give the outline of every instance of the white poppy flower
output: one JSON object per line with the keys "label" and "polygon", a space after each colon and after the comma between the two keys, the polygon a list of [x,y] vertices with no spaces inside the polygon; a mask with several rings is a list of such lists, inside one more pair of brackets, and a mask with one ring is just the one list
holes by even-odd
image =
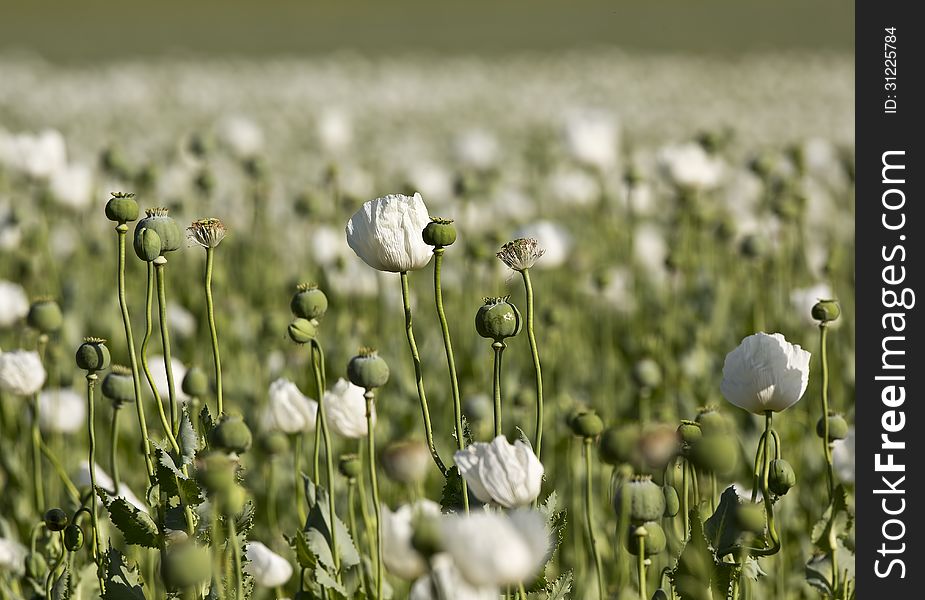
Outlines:
{"label": "white poppy flower", "polygon": [[220,139],[231,151],[237,158],[249,158],[261,152],[264,146],[264,135],[262,129],[253,121],[247,118],[239,116],[234,116],[225,119],[220,125],[218,134]]}
{"label": "white poppy flower", "polygon": [[491,133],[482,129],[472,129],[459,135],[455,142],[455,155],[462,165],[478,169],[488,169],[497,162],[500,152],[498,141]]}
{"label": "white poppy flower", "polygon": [[445,538],[452,541],[446,548],[462,574],[470,583],[480,586],[496,585],[500,586],[514,584],[532,579],[546,561],[551,547],[550,535],[543,517],[537,511],[516,511],[510,515],[492,512],[474,512],[467,516],[449,516],[442,520],[442,532]]}
{"label": "white poppy flower", "polygon": [[[119,495],[115,496],[121,498],[139,510],[147,512],[148,508],[133,492],[125,483],[120,481]],[[72,481],[79,487],[91,486],[89,462],[85,460],[80,463],[76,476]],[[94,473],[97,486],[107,490],[113,491],[113,479],[96,463]]]}
{"label": "white poppy flower", "polygon": [[[829,285],[825,283],[818,283],[812,286],[793,290],[790,295],[790,301],[793,309],[804,323],[809,324],[816,324],[816,322],[812,317],[812,308],[819,301],[823,299],[830,299],[836,297]],[[841,321],[830,322],[828,326],[837,326]]]}
{"label": "white poppy flower", "polygon": [[294,383],[284,378],[279,378],[271,383],[268,393],[268,402],[262,413],[261,421],[263,429],[292,433],[315,430],[318,406],[317,402],[305,396]]}
{"label": "white poppy flower", "polygon": [[349,115],[340,109],[334,108],[328,108],[321,113],[317,122],[317,128],[319,139],[323,147],[331,152],[339,152],[346,149],[351,143],[353,139],[353,126]]}
{"label": "white poppy flower", "polygon": [[28,551],[26,547],[20,543],[14,540],[0,537],[0,569],[10,571],[16,574],[21,574],[24,569],[24,564]]}
{"label": "white poppy flower", "polygon": [[610,169],[615,165],[618,155],[618,147],[619,129],[616,121],[609,115],[602,112],[587,111],[571,115],[566,121],[564,133],[566,147],[575,160],[602,170]]}
{"label": "white poppy flower", "polygon": [[0,389],[19,396],[31,396],[41,390],[46,378],[46,373],[38,353],[34,351],[17,350],[0,354]]}
{"label": "white poppy flower", "polygon": [[692,143],[664,147],[658,154],[658,164],[665,176],[675,185],[682,188],[695,189],[710,189],[716,187],[721,181],[725,173],[725,164],[720,160],[710,156],[700,144]]}
{"label": "white poppy flower", "polygon": [[854,483],[855,479],[855,430],[852,426],[844,439],[835,441],[832,446],[832,459],[834,468],[840,480],[847,483]]}
{"label": "white poppy flower", "polygon": [[247,561],[243,570],[252,576],[257,586],[268,588],[273,588],[284,585],[292,576],[293,568],[289,561],[271,550],[261,542],[249,541],[245,547],[245,554]]}
{"label": "white poppy flower", "polygon": [[59,131],[49,129],[36,134],[25,133],[12,136],[7,151],[7,159],[12,167],[33,177],[40,178],[45,178],[65,167],[67,162],[65,140]]}
{"label": "white poppy flower", "polygon": [[720,388],[723,395],[730,403],[758,415],[768,411],[782,411],[794,404],[801,398],[808,384],[810,353],[799,346],[787,342],[783,335],[760,332],[745,338],[738,347],[727,355],[723,368],[723,378]]}
{"label": "white poppy flower", "polygon": [[196,317],[187,309],[178,303],[172,302],[168,302],[166,313],[167,313],[167,321],[171,332],[179,335],[180,337],[189,338],[195,335],[196,331],[197,323]]}
{"label": "white poppy flower", "polygon": [[437,517],[441,514],[439,505],[427,499],[422,499],[413,504],[405,504],[393,512],[386,506],[382,507],[382,519],[381,523],[383,546],[389,550],[383,556],[384,564],[389,571],[404,579],[414,579],[421,576],[427,572],[428,566],[427,560],[412,546],[413,525],[416,518],[424,517]]}
{"label": "white poppy flower", "polygon": [[489,443],[481,442],[474,443],[454,454],[454,461],[470,489],[481,502],[492,502],[507,508],[526,505],[534,501],[539,494],[544,470],[543,466],[529,445],[520,440],[511,445],[502,434]]}
{"label": "white poppy flower", "polygon": [[[340,377],[331,390],[325,393],[324,399],[327,418],[331,428],[336,434],[348,438],[361,438],[366,436],[368,431],[366,420],[366,401],[363,388],[355,385]],[[373,408],[372,420],[375,424],[375,409]]]}
{"label": "white poppy flower", "polygon": [[409,600],[446,600],[451,598],[455,600],[497,600],[500,595],[500,591],[497,585],[477,586],[472,584],[464,578],[451,557],[446,554],[438,554],[431,559],[432,567],[430,573],[419,578],[413,585],[410,591]]}
{"label": "white poppy flower", "polygon": [[432,248],[423,241],[422,231],[431,220],[421,195],[416,193],[413,197],[400,194],[387,195],[367,202],[347,221],[346,232],[348,245],[363,261],[376,270],[390,272],[404,272],[420,269],[427,265],[432,255]]}
{"label": "white poppy flower", "polygon": [[92,203],[94,190],[92,169],[85,165],[75,164],[73,165],[65,165],[53,172],[49,181],[49,189],[53,198],[61,205],[78,210],[86,208]]}
{"label": "white poppy flower", "polygon": [[0,280],[0,328],[10,327],[25,317],[29,311],[30,303],[27,295],[22,286],[12,282]]}
{"label": "white poppy flower", "polygon": [[43,431],[59,433],[72,433],[82,428],[86,423],[86,399],[80,394],[70,389],[63,388],[42,391],[39,396],[40,426]]}
{"label": "white poppy flower", "polygon": [[[163,356],[159,355],[149,357],[148,362],[149,369],[163,403],[169,402],[169,391],[165,360]],[[181,384],[188,368],[178,359],[172,356],[171,364],[175,386],[175,392],[177,401],[181,403],[186,402],[190,398],[182,390]]]}

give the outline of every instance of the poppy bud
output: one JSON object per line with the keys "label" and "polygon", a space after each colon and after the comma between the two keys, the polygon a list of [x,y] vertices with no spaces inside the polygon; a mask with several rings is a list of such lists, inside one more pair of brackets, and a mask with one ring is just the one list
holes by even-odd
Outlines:
{"label": "poppy bud", "polygon": [[76,353],[76,364],[81,369],[91,373],[107,368],[110,363],[110,354],[104,339],[88,337],[84,341],[79,347]]}
{"label": "poppy bud", "polygon": [[264,451],[271,456],[276,455],[280,455],[286,452],[289,447],[289,442],[286,434],[280,431],[269,431],[260,438],[260,444]]}
{"label": "poppy bud", "polygon": [[587,438],[593,438],[599,436],[604,427],[603,422],[599,416],[592,410],[581,410],[570,418],[569,425],[576,436]]}
{"label": "poppy bud", "polygon": [[131,402],[135,401],[134,390],[134,381],[130,370],[123,366],[119,365],[114,365],[109,373],[103,378],[101,386],[102,394],[112,402],[114,407]]}
{"label": "poppy bud", "polygon": [[680,509],[680,497],[675,487],[667,484],[662,486],[663,495],[665,499],[665,509],[663,513],[665,517],[673,517],[677,515]]}
{"label": "poppy bud", "polygon": [[694,465],[703,470],[720,475],[728,475],[733,472],[737,464],[738,454],[736,439],[729,434],[705,436],[691,448],[690,458]]}
{"label": "poppy bud", "polygon": [[62,531],[67,527],[69,520],[68,515],[61,508],[52,508],[47,511],[44,516],[44,522],[47,529],[54,532]]}
{"label": "poppy bud", "polygon": [[313,320],[317,320],[324,316],[328,307],[328,300],[323,291],[318,288],[316,284],[300,284],[297,291],[293,296],[290,303],[290,308],[294,316],[304,319]]}
{"label": "poppy bud", "polygon": [[764,532],[766,516],[763,507],[759,504],[749,502],[747,503],[740,503],[735,510],[735,516],[736,524],[744,531],[758,535]]}
{"label": "poppy bud", "polygon": [[60,307],[54,300],[42,298],[33,302],[29,309],[26,320],[30,327],[43,334],[50,334],[59,330],[63,323],[63,316]]}
{"label": "poppy bud", "polygon": [[661,488],[653,482],[649,476],[636,476],[619,486],[614,493],[613,505],[618,515],[621,511],[625,499],[628,503],[629,515],[633,522],[638,523],[649,521],[654,521],[662,517],[665,510],[665,497]]}
{"label": "poppy bud", "polygon": [[341,456],[338,465],[339,472],[345,477],[349,479],[354,479],[360,475],[362,470],[362,465],[359,456],[356,454],[346,454]]}
{"label": "poppy bud", "polygon": [[227,516],[232,517],[239,515],[244,508],[244,506],[247,501],[247,492],[241,485],[234,484],[217,496],[218,506],[222,513]]}
{"label": "poppy bud", "polygon": [[64,545],[67,550],[73,552],[78,551],[83,546],[84,538],[84,534],[82,528],[76,524],[69,524],[64,531]]}
{"label": "poppy bud", "polygon": [[837,320],[840,315],[840,308],[838,302],[833,299],[824,299],[819,301],[812,307],[811,314],[813,319],[823,323],[831,322]]}
{"label": "poppy bud", "polygon": [[768,479],[768,486],[771,491],[779,496],[785,495],[790,489],[796,485],[796,478],[793,470],[790,464],[784,459],[776,459],[771,462]]}
{"label": "poppy bud", "polygon": [[695,421],[682,420],[678,428],[678,433],[681,440],[682,444],[690,446],[697,442],[702,436],[702,432],[700,424]]}
{"label": "poppy bud", "polygon": [[[831,442],[843,439],[847,437],[849,427],[847,422],[841,414],[829,414],[827,419],[828,423],[828,441]],[[821,438],[825,436],[825,422],[821,417],[816,424],[816,433]]]}
{"label": "poppy bud", "polygon": [[316,336],[317,332],[317,328],[314,322],[303,318],[296,318],[289,324],[287,332],[291,340],[296,343],[301,344],[310,343]]}
{"label": "poppy bud", "polygon": [[139,213],[139,208],[133,193],[112,192],[111,197],[107,202],[105,209],[105,214],[108,219],[114,222],[121,224],[137,220]]}
{"label": "poppy bud", "polygon": [[667,539],[663,529],[656,521],[648,521],[637,527],[633,525],[629,534],[626,538],[626,546],[632,555],[639,555],[640,538],[645,540],[644,549],[644,555],[647,557],[655,555],[664,551],[667,546]]}
{"label": "poppy bud", "polygon": [[211,494],[217,494],[225,491],[235,484],[237,461],[225,453],[218,451],[211,451],[197,459],[196,480]]}
{"label": "poppy bud", "polygon": [[614,465],[632,462],[636,457],[640,433],[637,427],[629,425],[611,427],[604,431],[600,440],[600,452],[601,460],[607,464]]}
{"label": "poppy bud", "polygon": [[193,398],[203,398],[209,393],[209,382],[208,377],[204,371],[197,366],[192,366],[187,371],[181,383],[181,389],[187,395]]}
{"label": "poppy bud", "polygon": [[729,423],[724,415],[714,407],[710,406],[700,409],[695,420],[700,426],[703,435],[707,436],[729,433]]}
{"label": "poppy bud", "polygon": [[161,254],[162,242],[158,233],[152,229],[144,228],[140,230],[136,228],[133,244],[136,255],[142,260],[146,262],[151,262],[158,258]]}
{"label": "poppy bud", "polygon": [[383,386],[389,379],[390,371],[386,362],[380,357],[376,351],[368,348],[362,348],[357,355],[351,358],[347,366],[348,379],[355,385],[368,390]]}
{"label": "poppy bud", "polygon": [[211,577],[212,565],[211,555],[208,548],[202,547],[191,541],[187,541],[168,546],[164,553],[164,559],[161,565],[161,573],[168,590],[176,592],[188,587],[200,584]]}
{"label": "poppy bud", "polygon": [[518,334],[522,326],[522,318],[516,306],[508,301],[508,297],[497,297],[495,298],[485,298],[483,306],[478,309],[475,319],[476,330],[481,337],[492,339],[496,342],[500,342],[507,338]]}
{"label": "poppy bud", "polygon": [[457,240],[457,233],[452,219],[444,219],[431,217],[431,222],[426,225],[422,234],[424,242],[430,246],[439,247],[451,246]]}
{"label": "poppy bud", "polygon": [[233,452],[239,454],[246,452],[250,447],[252,443],[252,435],[249,428],[240,415],[225,415],[212,430],[210,436],[210,442],[213,447],[229,452]]}

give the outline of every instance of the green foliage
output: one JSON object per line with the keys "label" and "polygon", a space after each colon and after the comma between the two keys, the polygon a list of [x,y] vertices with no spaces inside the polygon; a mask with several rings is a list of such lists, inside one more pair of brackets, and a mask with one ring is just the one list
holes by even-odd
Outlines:
{"label": "green foliage", "polygon": [[156,524],[150,515],[138,509],[121,497],[112,498],[104,491],[98,488],[97,493],[109,512],[110,519],[113,523],[123,534],[126,543],[151,548],[158,548],[161,541],[161,534]]}

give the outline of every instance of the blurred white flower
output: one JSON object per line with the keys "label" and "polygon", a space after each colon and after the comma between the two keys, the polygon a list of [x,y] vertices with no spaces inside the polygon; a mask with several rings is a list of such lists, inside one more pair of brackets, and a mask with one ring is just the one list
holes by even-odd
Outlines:
{"label": "blurred white flower", "polygon": [[[165,361],[163,355],[155,355],[148,358],[148,364],[151,374],[163,403],[167,404],[169,399],[168,392],[169,392]],[[185,393],[181,390],[181,384],[187,370],[186,366],[178,359],[172,356],[171,363],[175,385],[175,393],[178,402],[184,402],[190,399]],[[146,383],[142,388],[147,388]]]}
{"label": "blurred white flower", "polygon": [[351,143],[353,139],[353,131],[352,122],[348,114],[341,110],[336,108],[330,108],[323,111],[320,115],[317,123],[318,135],[322,145],[325,149],[331,152],[339,152],[347,148]]}
{"label": "blurred white flower", "polygon": [[263,429],[280,431],[286,433],[295,433],[315,430],[318,406],[317,402],[305,396],[298,388],[296,384],[285,378],[280,378],[272,382],[269,387],[267,404],[263,410],[261,421]]}
{"label": "blurred white flower", "polygon": [[847,435],[844,439],[835,441],[832,447],[832,457],[833,465],[839,480],[848,483],[854,483],[855,479],[855,427],[850,427]]}
{"label": "blurred white flower", "polygon": [[218,137],[237,158],[249,158],[261,152],[264,146],[264,135],[262,130],[253,120],[240,116],[233,116],[225,119],[219,124]]}
{"label": "blurred white flower", "polygon": [[412,186],[428,197],[428,203],[433,201],[437,204],[445,203],[453,194],[453,183],[450,173],[440,166],[432,162],[422,161],[414,161],[407,169],[406,176]]}
{"label": "blurred white flower", "polygon": [[58,131],[49,129],[36,134],[22,133],[6,137],[4,142],[0,147],[0,161],[5,163],[14,170],[19,171],[36,178],[47,178],[67,165],[65,140]]}
{"label": "blurred white flower", "polygon": [[[829,285],[825,283],[818,283],[810,287],[797,289],[791,291],[790,298],[790,302],[794,310],[804,323],[809,324],[815,324],[816,322],[812,317],[812,307],[819,301],[825,299],[831,299],[835,297]],[[835,321],[829,325],[836,325],[839,321]]]}
{"label": "blurred white flower", "polygon": [[601,112],[587,111],[570,115],[566,120],[564,134],[567,149],[574,159],[587,165],[603,170],[611,169],[617,163],[619,130],[616,120],[611,115]]}
{"label": "blurred white flower", "polygon": [[428,264],[432,255],[432,248],[423,241],[422,233],[424,228],[431,220],[420,193],[416,193],[413,197],[400,194],[389,195],[366,202],[349,220],[346,227],[347,243],[363,261],[376,270],[390,272],[404,272],[420,269]]}
{"label": "blurred white flower", "polygon": [[455,453],[454,461],[473,494],[482,502],[492,502],[507,508],[527,505],[535,500],[539,494],[544,470],[543,466],[529,445],[520,440],[511,445],[503,435],[499,435],[491,443],[477,442]]}
{"label": "blurred white flower", "polygon": [[515,238],[535,238],[544,250],[543,260],[537,263],[537,268],[555,268],[561,266],[567,261],[572,244],[572,237],[563,226],[548,220],[541,220],[524,226],[515,232]]}
{"label": "blurred white flower", "polygon": [[319,265],[325,267],[334,265],[343,259],[349,257],[348,247],[344,244],[344,240],[338,229],[328,225],[319,225],[314,230],[310,236],[311,258]]}
{"label": "blurred white flower", "polygon": [[716,187],[720,182],[725,172],[725,164],[719,159],[710,156],[700,144],[692,143],[674,145],[663,148],[658,155],[658,163],[665,176],[676,186],[689,189],[710,189]]}
{"label": "blurred white flower", "polygon": [[455,154],[460,163],[464,166],[482,170],[490,168],[497,162],[500,152],[498,141],[494,135],[482,129],[471,129],[459,135],[455,142]]}
{"label": "blurred white flower", "polygon": [[423,517],[438,517],[441,513],[439,505],[427,499],[422,499],[412,504],[405,504],[393,512],[386,506],[382,506],[382,532],[383,546],[389,550],[383,555],[383,561],[387,569],[394,574],[404,579],[414,579],[426,573],[428,568],[427,560],[415,550],[412,544],[413,526],[416,519]]}
{"label": "blurred white flower", "polygon": [[74,164],[63,166],[52,173],[49,182],[49,189],[54,200],[66,207],[77,210],[86,208],[92,203],[94,190],[92,169],[85,165]]}
{"label": "blurred white flower", "polygon": [[60,433],[72,433],[82,428],[86,423],[86,399],[80,394],[70,389],[64,388],[43,390],[39,395],[40,425],[42,431]]}
{"label": "blurred white flower", "polygon": [[7,538],[0,537],[0,569],[9,571],[15,574],[21,574],[24,570],[25,561],[28,551],[26,547],[17,541]]}
{"label": "blurred white flower", "polygon": [[247,541],[245,548],[245,554],[247,561],[244,567],[244,571],[252,576],[258,587],[273,588],[284,585],[292,576],[293,568],[289,561],[271,550],[261,542],[255,541]]}
{"label": "blurred white flower", "polygon": [[29,311],[30,303],[27,295],[24,289],[18,284],[8,281],[0,280],[0,328],[10,327],[25,317]]}
{"label": "blurred white flower", "polygon": [[[148,508],[133,492],[124,482],[120,481],[119,495],[115,496],[121,498],[133,506],[142,511],[147,512]],[[85,460],[80,463],[76,476],[72,479],[77,487],[85,487],[91,485],[89,462]],[[94,473],[97,486],[110,491],[113,489],[113,482],[111,477],[96,463]]]}
{"label": "blurred white flower", "polygon": [[477,586],[472,584],[464,578],[451,557],[446,554],[438,554],[431,558],[431,572],[415,581],[410,591],[409,600],[497,600],[501,594],[497,585]]}
{"label": "blurred white flower", "polygon": [[723,378],[720,388],[723,395],[730,403],[758,415],[768,411],[780,412],[795,404],[802,396],[808,384],[810,353],[799,346],[787,342],[783,335],[760,332],[744,338],[738,347],[727,355],[723,367]]}
{"label": "blurred white flower", "polygon": [[21,396],[31,396],[41,390],[46,378],[46,373],[38,353],[34,351],[16,350],[14,351],[0,353],[0,389],[6,392]]}
{"label": "blurred white flower", "polygon": [[[324,399],[327,417],[332,431],[345,438],[360,438],[366,436],[368,431],[366,420],[366,401],[363,389],[340,377],[331,390],[325,393]],[[372,420],[375,425],[375,409],[373,407]]]}
{"label": "blurred white flower", "polygon": [[536,511],[519,510],[508,514],[491,512],[474,512],[467,516],[447,516],[441,521],[444,538],[452,541],[446,548],[463,575],[469,582],[478,586],[498,585],[503,586],[531,580],[547,560],[551,544],[550,534],[546,526],[545,519]]}
{"label": "blurred white flower", "polygon": [[588,206],[593,204],[601,197],[601,191],[599,183],[593,176],[586,172],[578,169],[570,169],[568,170],[559,170],[552,175],[547,182],[552,196],[561,204],[567,206]]}
{"label": "blurred white flower", "polygon": [[188,338],[193,336],[196,332],[197,323],[196,318],[192,313],[180,304],[170,301],[167,306],[167,321],[171,332],[176,334],[181,337]]}
{"label": "blurred white flower", "polygon": [[346,296],[369,297],[376,296],[380,290],[380,285],[377,271],[366,268],[360,262],[349,260],[340,265],[328,267],[325,272],[329,287],[333,293]]}

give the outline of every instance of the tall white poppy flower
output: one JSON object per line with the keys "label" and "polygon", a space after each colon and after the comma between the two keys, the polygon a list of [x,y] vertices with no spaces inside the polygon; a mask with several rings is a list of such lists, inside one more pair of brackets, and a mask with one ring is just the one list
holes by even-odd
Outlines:
{"label": "tall white poppy flower", "polygon": [[393,512],[386,506],[382,507],[382,530],[383,546],[389,550],[383,556],[384,564],[389,571],[404,579],[415,579],[427,572],[428,566],[427,560],[412,546],[413,527],[415,519],[424,517],[435,518],[441,514],[439,505],[427,499],[422,499],[413,504],[405,504]]}
{"label": "tall white poppy flower", "polygon": [[0,354],[0,389],[12,394],[22,396],[31,396],[41,389],[46,379],[46,373],[38,353],[34,351],[18,350]]}
{"label": "tall white poppy flower", "polygon": [[810,353],[799,346],[787,342],[783,335],[760,332],[745,338],[738,347],[727,355],[723,368],[723,378],[720,388],[723,395],[730,403],[758,415],[770,411],[780,412],[795,404],[802,396],[808,384]]}
{"label": "tall white poppy flower", "polygon": [[481,442],[474,443],[454,454],[454,461],[470,489],[481,502],[492,502],[507,508],[522,506],[532,503],[539,494],[544,470],[543,466],[529,445],[520,440],[511,445],[502,434],[489,443]]}
{"label": "tall white poppy flower", "polygon": [[28,297],[24,289],[18,284],[12,282],[0,280],[0,328],[10,327],[25,317],[29,311],[30,305]]}
{"label": "tall white poppy flower", "polygon": [[501,594],[497,585],[490,585],[480,586],[474,585],[466,580],[450,556],[446,554],[438,554],[433,557],[431,563],[431,572],[421,577],[412,585],[409,596],[409,600],[446,600],[451,598],[455,600],[497,600]]}
{"label": "tall white poppy flower", "polygon": [[40,418],[40,426],[43,431],[59,433],[72,433],[81,429],[86,425],[86,414],[87,410],[85,398],[80,394],[70,389],[62,388],[42,391],[39,396]]}
{"label": "tall white poppy flower", "polygon": [[[367,436],[366,409],[366,402],[363,389],[340,377],[331,390],[325,393],[324,400],[327,413],[327,418],[331,428],[336,434],[348,438],[357,439]],[[372,419],[375,424],[375,412],[373,412]]]}
{"label": "tall white poppy flower", "polygon": [[268,392],[268,402],[263,411],[261,418],[262,427],[267,430],[273,430],[291,434],[304,431],[315,431],[318,406],[317,402],[305,396],[298,388],[296,384],[285,378],[279,378],[271,383]]}
{"label": "tall white poppy flower", "polygon": [[444,538],[454,541],[446,547],[463,576],[471,583],[478,586],[498,585],[503,586],[531,580],[547,560],[551,544],[550,534],[546,526],[545,520],[537,511],[516,511],[510,514],[490,512],[474,512],[467,516],[448,516],[441,521]]}
{"label": "tall white poppy flower", "polygon": [[423,241],[422,231],[431,220],[420,193],[410,196],[394,194],[367,201],[349,220],[346,227],[347,243],[363,261],[376,270],[390,272],[405,272],[420,269],[427,265],[432,255],[432,248]]}
{"label": "tall white poppy flower", "polygon": [[292,576],[293,568],[289,561],[274,552],[261,542],[249,541],[245,547],[245,554],[247,561],[243,570],[252,576],[257,586],[268,588],[273,588],[284,585]]}

